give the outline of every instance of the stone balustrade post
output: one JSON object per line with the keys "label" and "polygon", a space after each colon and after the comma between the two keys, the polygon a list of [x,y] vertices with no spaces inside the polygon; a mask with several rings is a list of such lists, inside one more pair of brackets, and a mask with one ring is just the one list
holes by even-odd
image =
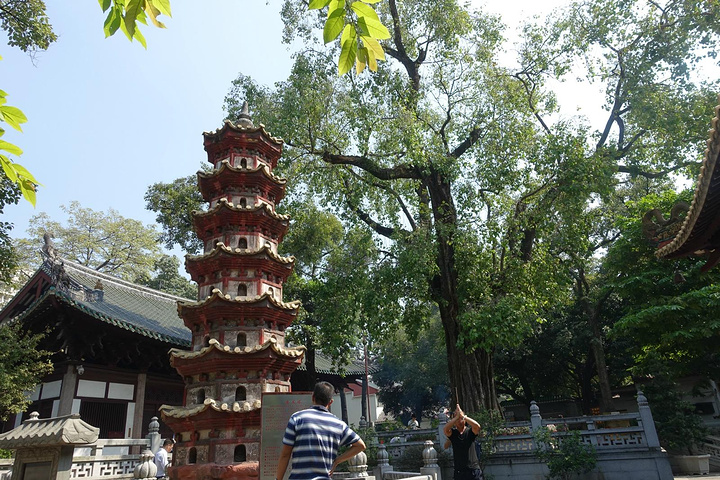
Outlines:
{"label": "stone balustrade post", "polygon": [[356,455],[348,460],[348,471],[352,473],[354,478],[368,477],[367,470],[367,455],[363,452],[361,452]]}
{"label": "stone balustrade post", "polygon": [[[438,421],[439,421],[437,429],[437,437],[438,443],[445,452],[444,448],[446,437],[444,432],[444,428],[448,420],[448,415],[444,411],[438,412]],[[447,451],[448,450],[452,447],[448,447]]]}
{"label": "stone balustrade post", "polygon": [[644,431],[647,446],[651,448],[659,448],[660,446],[656,428],[648,402],[642,391],[638,390],[637,395],[637,400],[641,423]]}
{"label": "stone balustrade post", "polygon": [[420,468],[420,475],[429,475],[436,480],[442,480],[441,470],[437,462],[438,455],[434,447],[434,443],[430,440],[426,440],[424,443],[425,447],[422,453],[423,461],[423,467]]}
{"label": "stone balustrade post", "polygon": [[140,463],[135,467],[133,477],[134,479],[149,480],[156,480],[157,467],[154,462],[154,455],[152,451],[146,448],[141,454],[140,459]]}
{"label": "stone balustrade post", "polygon": [[392,467],[389,463],[389,455],[384,444],[378,444],[377,459],[377,465],[374,472],[377,479],[383,480],[383,477],[386,472],[392,472]]}
{"label": "stone balustrade post", "polygon": [[540,414],[540,410],[538,405],[534,399],[531,403],[530,410],[531,432],[535,432],[542,427],[542,418]]}
{"label": "stone balustrade post", "polygon": [[151,452],[157,452],[161,448],[162,444],[162,440],[161,436],[159,432],[159,424],[158,417],[151,417],[151,421],[149,425],[149,432],[146,438],[150,441],[150,447]]}

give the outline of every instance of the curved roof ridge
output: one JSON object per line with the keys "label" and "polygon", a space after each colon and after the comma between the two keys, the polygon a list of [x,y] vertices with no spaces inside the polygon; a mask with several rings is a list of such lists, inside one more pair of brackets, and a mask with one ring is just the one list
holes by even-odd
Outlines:
{"label": "curved roof ridge", "polygon": [[105,273],[97,271],[93,269],[71,261],[63,257],[58,257],[59,261],[63,263],[66,267],[69,266],[74,269],[91,276],[97,277],[105,282],[111,283],[119,287],[135,291],[156,297],[174,301],[190,300],[185,298],[133,283]]}
{"label": "curved roof ridge", "polygon": [[[692,202],[678,233],[669,243],[658,249],[654,254],[658,257],[663,257],[677,250],[687,241],[700,214],[705,201],[717,162],[718,155],[720,151],[720,132],[718,128],[718,124],[720,115],[720,104],[714,108],[714,116],[711,122],[711,128],[708,133],[709,137],[706,142],[707,146],[705,150],[701,168]],[[718,102],[720,102],[720,95],[718,95]]]}
{"label": "curved roof ridge", "polygon": [[215,350],[226,353],[232,354],[243,355],[255,353],[269,349],[282,356],[295,358],[303,355],[306,350],[304,346],[286,348],[278,345],[276,338],[271,338],[264,343],[253,346],[237,347],[232,347],[222,344],[215,339],[210,339],[208,346],[196,351],[191,351],[179,349],[171,349],[170,354],[173,358],[190,359],[199,358],[204,356]]}
{"label": "curved roof ridge", "polygon": [[222,208],[227,208],[236,212],[249,212],[253,213],[259,210],[264,209],[272,217],[278,220],[285,221],[290,220],[290,216],[286,214],[278,214],[269,204],[262,202],[256,205],[250,205],[246,207],[236,206],[225,198],[221,198],[213,208],[205,211],[200,211],[196,210],[192,213],[197,216],[208,216],[217,212]]}
{"label": "curved roof ridge", "polygon": [[186,255],[186,259],[193,261],[199,261],[209,259],[222,253],[226,253],[231,255],[246,256],[251,256],[263,253],[265,253],[272,259],[284,264],[289,264],[295,262],[295,257],[291,255],[289,256],[284,256],[277,254],[267,243],[257,250],[243,249],[238,247],[234,248],[226,246],[223,242],[218,242],[210,252],[198,255]]}
{"label": "curved roof ridge", "polygon": [[202,136],[217,135],[228,129],[238,132],[247,133],[252,133],[259,132],[263,134],[274,143],[278,145],[283,145],[284,142],[282,138],[273,136],[265,129],[265,125],[261,123],[256,127],[249,126],[244,128],[241,124],[234,124],[230,119],[225,119],[222,126],[212,131],[204,131]]}
{"label": "curved roof ridge", "polygon": [[240,303],[247,304],[258,303],[266,299],[272,304],[277,307],[286,310],[296,310],[300,307],[301,302],[296,300],[291,302],[281,302],[276,300],[273,296],[266,292],[261,295],[250,298],[237,296],[233,298],[228,294],[223,294],[219,289],[215,288],[211,291],[211,295],[200,301],[180,302],[178,304],[178,310],[182,307],[191,308],[198,308],[210,303],[215,299],[217,299],[233,303]]}
{"label": "curved roof ridge", "polygon": [[255,173],[261,170],[264,175],[269,179],[275,182],[275,183],[283,185],[287,183],[287,180],[274,174],[267,164],[261,162],[256,168],[238,168],[231,165],[228,159],[222,159],[220,167],[209,172],[206,172],[201,170],[197,172],[197,175],[203,178],[211,178],[217,176],[225,169],[226,169],[232,172],[241,173]]}
{"label": "curved roof ridge", "polygon": [[261,408],[261,400],[258,399],[252,402],[245,401],[237,402],[222,402],[207,398],[203,404],[191,406],[178,406],[160,405],[159,410],[163,415],[174,418],[188,418],[199,414],[210,409],[220,412],[234,413],[239,412],[250,412]]}

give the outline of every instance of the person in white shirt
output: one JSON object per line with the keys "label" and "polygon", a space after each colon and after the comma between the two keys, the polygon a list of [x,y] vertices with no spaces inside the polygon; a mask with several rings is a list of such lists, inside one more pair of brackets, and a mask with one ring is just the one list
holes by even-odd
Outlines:
{"label": "person in white shirt", "polygon": [[408,428],[413,429],[419,429],[419,422],[418,422],[416,417],[415,414],[412,414],[411,419],[407,424]]}
{"label": "person in white shirt", "polygon": [[155,455],[154,462],[157,467],[156,477],[159,479],[167,477],[166,473],[166,469],[168,465],[168,455],[172,450],[174,445],[173,440],[169,439],[164,439],[163,445],[158,451]]}

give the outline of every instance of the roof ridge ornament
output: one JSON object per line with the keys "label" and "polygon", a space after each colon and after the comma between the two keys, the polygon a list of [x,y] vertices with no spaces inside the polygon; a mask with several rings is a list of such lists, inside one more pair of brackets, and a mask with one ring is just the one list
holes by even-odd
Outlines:
{"label": "roof ridge ornament", "polygon": [[248,101],[243,102],[242,110],[237,121],[237,125],[243,128],[254,128],[254,126],[249,113]]}

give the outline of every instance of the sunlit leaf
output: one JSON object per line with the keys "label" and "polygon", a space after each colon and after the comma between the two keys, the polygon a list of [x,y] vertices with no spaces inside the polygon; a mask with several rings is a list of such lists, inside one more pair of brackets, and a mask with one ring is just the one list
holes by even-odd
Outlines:
{"label": "sunlit leaf", "polygon": [[356,61],[355,65],[356,69],[356,73],[359,74],[363,72],[366,66],[367,60],[367,47],[358,48]]}
{"label": "sunlit leaf", "polygon": [[355,62],[357,51],[357,42],[355,30],[352,25],[346,25],[341,38],[341,51],[338,66],[339,75],[343,75],[348,72],[349,72]]}
{"label": "sunlit leaf", "polygon": [[382,47],[377,40],[371,37],[361,36],[363,43],[367,48],[373,52],[375,58],[379,60],[385,60],[385,56],[384,51]]}
{"label": "sunlit leaf", "polygon": [[33,183],[28,180],[24,180],[19,183],[20,190],[23,196],[26,200],[34,206],[36,206],[36,187]]}
{"label": "sunlit leaf", "polygon": [[345,24],[345,13],[344,9],[337,9],[327,19],[323,32],[323,39],[326,44],[334,40],[342,31]]}
{"label": "sunlit leaf", "polygon": [[15,107],[4,105],[0,107],[0,112],[4,120],[10,125],[18,131],[23,131],[19,124],[27,122],[27,118],[22,111]]}
{"label": "sunlit leaf", "polygon": [[0,164],[3,170],[6,175],[12,182],[17,183],[19,179],[17,173],[13,167],[13,165],[6,156],[0,154]]}
{"label": "sunlit leaf", "polygon": [[312,0],[309,5],[308,8],[310,10],[322,9],[323,8],[330,3],[330,0]]}
{"label": "sunlit leaf", "polygon": [[22,155],[23,151],[17,146],[13,144],[3,140],[0,140],[0,149],[6,151],[11,154],[17,155],[18,156]]}
{"label": "sunlit leaf", "polygon": [[141,32],[139,28],[135,28],[134,38],[137,39],[140,44],[147,50],[147,46],[146,41],[144,36]]}
{"label": "sunlit leaf", "polygon": [[115,33],[120,26],[122,19],[120,12],[117,8],[113,8],[109,13],[106,18],[104,25],[104,30],[106,38],[115,34]]}
{"label": "sunlit leaf", "polygon": [[377,20],[372,19],[367,17],[362,17],[358,19],[358,24],[363,31],[365,33],[369,36],[376,39],[386,39],[390,38],[390,34],[386,27],[382,23]]}
{"label": "sunlit leaf", "polygon": [[111,0],[99,0],[99,3],[103,11],[104,12],[108,10],[110,8],[111,4]]}
{"label": "sunlit leaf", "polygon": [[17,163],[13,163],[13,166],[19,177],[26,179],[37,185],[41,185],[29,171],[23,166]]}
{"label": "sunlit leaf", "polygon": [[130,38],[131,39],[135,36],[136,24],[137,19],[139,11],[142,11],[142,0],[128,0],[125,9],[124,24]]}
{"label": "sunlit leaf", "polygon": [[379,19],[374,9],[368,5],[360,1],[356,1],[351,4],[351,9],[357,14],[359,18],[363,18],[376,20],[379,24]]}
{"label": "sunlit leaf", "polygon": [[170,0],[145,0],[150,3],[158,10],[164,15],[172,18]]}

